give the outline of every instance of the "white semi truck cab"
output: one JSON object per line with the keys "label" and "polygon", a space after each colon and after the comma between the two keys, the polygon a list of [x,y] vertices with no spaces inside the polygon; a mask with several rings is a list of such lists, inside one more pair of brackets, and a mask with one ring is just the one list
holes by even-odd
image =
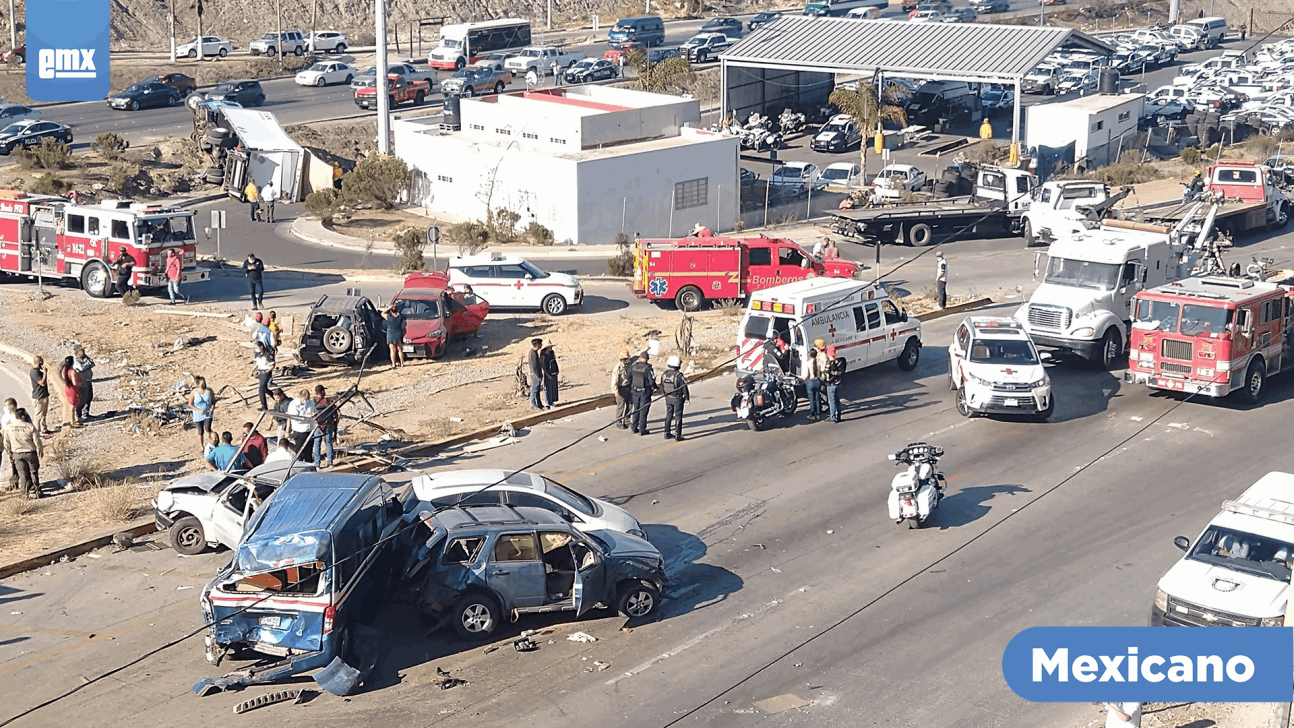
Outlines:
{"label": "white semi truck cab", "polygon": [[1036,265],[1035,276],[1042,271],[1044,279],[1015,316],[1038,346],[1071,351],[1108,369],[1124,362],[1133,296],[1140,290],[1189,277],[1198,256],[1193,247],[1179,242],[1173,228],[1118,221],[1105,221],[1089,229],[1072,233],[1049,245],[1044,266]]}
{"label": "white semi truck cab", "polygon": [[1173,541],[1186,554],[1159,580],[1149,621],[1152,626],[1284,626],[1294,554],[1294,474],[1275,472],[1266,474],[1234,501],[1227,501],[1194,542],[1181,535]]}

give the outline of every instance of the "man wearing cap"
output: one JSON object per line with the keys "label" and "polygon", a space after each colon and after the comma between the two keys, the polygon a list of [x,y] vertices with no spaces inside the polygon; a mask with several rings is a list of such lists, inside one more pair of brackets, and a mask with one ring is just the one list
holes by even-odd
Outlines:
{"label": "man wearing cap", "polygon": [[544,409],[540,398],[543,385],[543,368],[540,354],[544,340],[536,338],[531,341],[532,347],[527,354],[527,372],[530,389],[530,405],[532,409]]}
{"label": "man wearing cap", "polygon": [[632,403],[631,431],[636,434],[643,435],[648,435],[647,420],[651,402],[651,397],[655,387],[655,374],[649,362],[648,352],[644,351],[636,362],[631,365],[629,369]]}
{"label": "man wearing cap", "polygon": [[558,397],[558,379],[559,369],[554,350],[554,344],[549,340],[540,351],[540,356],[543,378],[544,391],[547,409],[551,409],[556,405]]}
{"label": "man wearing cap", "polygon": [[829,417],[832,422],[840,423],[839,390],[847,364],[846,359],[837,356],[836,346],[828,346],[825,351],[828,362],[825,372],[825,378]]}
{"label": "man wearing cap", "polygon": [[666,406],[666,415],[664,427],[664,435],[665,439],[683,440],[682,430],[683,410],[684,404],[690,400],[687,381],[681,371],[681,359],[677,356],[671,356],[667,361],[667,370],[660,376],[659,387],[663,394]]}
{"label": "man wearing cap", "polygon": [[630,355],[628,350],[622,350],[619,354],[619,360],[612,374],[612,384],[616,399],[616,426],[621,429],[628,429],[630,416],[630,404],[632,395],[629,374],[629,363]]}
{"label": "man wearing cap", "polygon": [[691,232],[691,237],[696,237],[709,238],[713,237],[712,231],[700,223],[698,221],[694,226]]}
{"label": "man wearing cap", "polygon": [[936,281],[936,294],[937,304],[940,309],[946,308],[946,300],[947,264],[941,251],[936,253],[937,264]]}
{"label": "man wearing cap", "polygon": [[827,362],[825,351],[825,341],[819,338],[814,340],[814,348],[806,359],[803,369],[806,392],[809,405],[809,420],[814,421],[820,420],[821,406],[822,379],[825,373]]}

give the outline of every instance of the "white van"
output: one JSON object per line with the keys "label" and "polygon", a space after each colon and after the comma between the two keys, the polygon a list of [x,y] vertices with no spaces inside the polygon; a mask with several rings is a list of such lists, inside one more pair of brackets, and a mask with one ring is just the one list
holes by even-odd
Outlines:
{"label": "white van", "polygon": [[846,13],[846,17],[854,19],[865,19],[872,20],[881,18],[881,9],[877,7],[862,7],[852,9]]}
{"label": "white van", "polygon": [[1209,42],[1203,28],[1195,25],[1175,25],[1168,31],[1169,35],[1177,41],[1184,49],[1197,50],[1205,48]]}
{"label": "white van", "polygon": [[1227,26],[1225,18],[1215,17],[1207,17],[1205,18],[1199,18],[1187,21],[1186,25],[1199,27],[1203,32],[1206,37],[1206,41],[1207,47],[1214,47],[1222,41],[1227,31]]}
{"label": "white van", "polygon": [[1151,626],[1284,626],[1294,554],[1294,475],[1273,471],[1263,476],[1234,501],[1227,501],[1193,544],[1185,535],[1174,538],[1174,544],[1186,553],[1157,584],[1150,620]]}
{"label": "white van", "polygon": [[814,277],[752,293],[737,335],[738,358],[736,367],[738,373],[764,372],[765,344],[773,339],[781,339],[789,348],[788,370],[798,376],[815,339],[821,338],[847,360],[846,372],[893,360],[906,371],[916,368],[922,344],[920,322],[898,307],[883,289],[871,282],[840,278]]}

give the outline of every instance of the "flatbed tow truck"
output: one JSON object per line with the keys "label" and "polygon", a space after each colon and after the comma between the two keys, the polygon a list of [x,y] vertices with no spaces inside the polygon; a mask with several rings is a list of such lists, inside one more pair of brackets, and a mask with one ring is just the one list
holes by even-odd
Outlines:
{"label": "flatbed tow truck", "polygon": [[[1288,224],[1291,202],[1279,188],[1269,169],[1255,163],[1223,161],[1209,167],[1205,171],[1206,186],[1199,199],[1219,203],[1215,223],[1218,229],[1230,238],[1267,228],[1281,228]],[[1188,217],[1195,203],[1176,200],[1114,210],[1118,219],[1159,224],[1173,224]]]}

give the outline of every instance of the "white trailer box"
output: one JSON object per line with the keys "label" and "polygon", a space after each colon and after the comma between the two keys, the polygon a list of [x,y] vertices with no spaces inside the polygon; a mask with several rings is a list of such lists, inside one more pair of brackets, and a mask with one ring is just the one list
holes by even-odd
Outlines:
{"label": "white trailer box", "polygon": [[260,188],[272,179],[280,191],[280,200],[290,202],[303,200],[305,192],[303,178],[305,166],[305,150],[284,131],[273,113],[246,109],[226,108],[222,113],[245,151],[245,160],[242,154],[231,154],[226,167],[224,188],[241,200],[248,174]]}
{"label": "white trailer box", "polygon": [[[1047,170],[1041,162],[1038,167],[1040,176],[1049,176],[1054,161],[1071,162],[1081,169],[1087,170],[1115,163],[1122,148],[1127,148],[1134,140],[1142,112],[1145,95],[1138,93],[1123,94],[1095,94],[1063,102],[1047,103],[1026,107],[1026,145],[1036,157],[1047,162]],[[1072,159],[1065,147],[1073,143]]]}

